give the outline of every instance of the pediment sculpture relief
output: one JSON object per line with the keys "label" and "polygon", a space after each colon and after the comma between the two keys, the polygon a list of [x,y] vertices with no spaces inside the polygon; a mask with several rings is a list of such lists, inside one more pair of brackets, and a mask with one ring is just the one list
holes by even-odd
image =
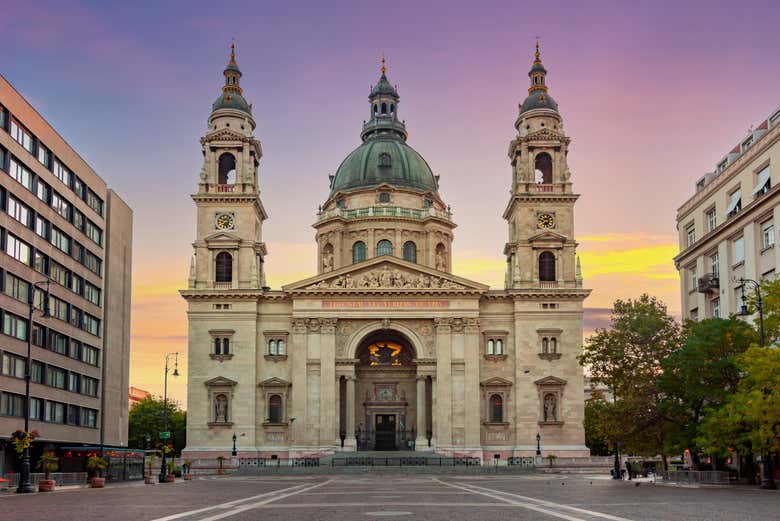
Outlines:
{"label": "pediment sculpture relief", "polygon": [[467,289],[462,285],[443,278],[421,273],[409,273],[396,269],[386,267],[353,275],[347,274],[342,275],[310,285],[305,289],[381,289],[385,288],[402,289]]}

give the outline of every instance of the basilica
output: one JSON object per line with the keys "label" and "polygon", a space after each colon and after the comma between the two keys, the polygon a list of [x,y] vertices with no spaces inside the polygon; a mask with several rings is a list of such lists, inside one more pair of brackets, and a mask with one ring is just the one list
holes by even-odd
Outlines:
{"label": "basilica", "polygon": [[229,458],[234,446],[238,457],[280,459],[369,450],[413,450],[494,460],[536,454],[537,437],[544,455],[588,456],[583,427],[583,373],[577,359],[582,343],[583,301],[591,292],[583,287],[574,234],[574,194],[567,159],[569,143],[557,104],[549,92],[537,42],[527,97],[520,103],[508,149],[511,192],[503,216],[507,223],[505,288],[494,289],[451,272],[455,221],[440,188],[440,177],[407,141],[406,124],[399,118],[400,96],[387,77],[383,59],[380,78],[371,90],[358,145],[328,178],[323,171],[323,201],[311,203],[316,233],[317,274],[274,290],[266,285],[264,262],[269,252],[261,234],[268,215],[260,198],[262,146],[256,137],[252,106],[244,96],[234,48],[224,72],[224,87],[212,107],[202,144],[203,166],[193,200],[197,208],[196,234],[187,288],[180,291],[188,306],[188,401],[186,458]]}

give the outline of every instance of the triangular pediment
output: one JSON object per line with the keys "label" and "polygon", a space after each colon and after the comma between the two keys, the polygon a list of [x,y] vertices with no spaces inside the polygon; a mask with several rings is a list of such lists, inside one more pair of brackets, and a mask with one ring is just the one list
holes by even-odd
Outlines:
{"label": "triangular pediment", "polygon": [[258,384],[259,387],[266,388],[274,387],[277,388],[285,388],[291,386],[291,383],[287,381],[277,377],[273,377],[263,381]]}
{"label": "triangular pediment", "polygon": [[203,140],[208,142],[221,141],[244,141],[252,138],[230,127],[222,127],[209,133],[204,136]]}
{"label": "triangular pediment", "polygon": [[545,127],[535,131],[531,132],[520,138],[523,141],[561,141],[566,140],[566,136],[562,134]]}
{"label": "triangular pediment", "polygon": [[566,236],[556,232],[552,230],[546,230],[532,236],[528,238],[529,242],[552,242],[561,243],[566,242],[567,238]]}
{"label": "triangular pediment", "polygon": [[239,237],[234,234],[226,232],[218,232],[211,235],[207,236],[203,239],[207,244],[220,243],[236,243],[240,241]]}
{"label": "triangular pediment", "polygon": [[209,387],[217,387],[221,386],[226,387],[231,387],[235,386],[239,382],[237,382],[225,377],[220,376],[207,380],[204,384]]}
{"label": "triangular pediment", "polygon": [[483,387],[503,387],[512,386],[512,381],[499,377],[493,377],[482,382],[479,384]]}
{"label": "triangular pediment", "polygon": [[326,273],[284,286],[283,291],[304,291],[309,292],[328,291],[420,291],[431,292],[454,291],[483,292],[488,290],[490,286],[390,256],[381,256],[356,264],[347,266],[332,272]]}
{"label": "triangular pediment", "polygon": [[566,380],[553,376],[548,376],[533,382],[538,386],[562,386],[566,384]]}

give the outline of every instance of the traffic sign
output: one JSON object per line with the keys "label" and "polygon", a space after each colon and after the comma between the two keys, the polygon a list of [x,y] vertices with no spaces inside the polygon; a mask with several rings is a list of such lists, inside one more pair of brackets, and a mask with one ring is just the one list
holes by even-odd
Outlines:
{"label": "traffic sign", "polygon": [[169,431],[159,432],[159,438],[162,439],[169,439],[171,436],[171,432]]}

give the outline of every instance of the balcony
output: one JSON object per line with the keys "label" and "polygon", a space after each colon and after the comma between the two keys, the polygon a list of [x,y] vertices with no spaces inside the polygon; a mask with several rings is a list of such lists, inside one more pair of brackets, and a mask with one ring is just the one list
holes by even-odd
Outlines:
{"label": "balcony", "polygon": [[539,286],[542,289],[554,289],[558,288],[558,282],[556,281],[540,281]]}
{"label": "balcony", "polygon": [[228,281],[229,282],[214,282],[213,285],[214,289],[232,289],[232,282]]}
{"label": "balcony", "polygon": [[222,193],[231,193],[235,192],[236,185],[232,184],[217,184],[216,187],[216,191]]}
{"label": "balcony", "polygon": [[699,293],[708,293],[719,289],[719,276],[711,274],[706,274],[705,276],[697,280],[697,289]]}
{"label": "balcony", "polygon": [[550,193],[554,192],[554,185],[550,184],[537,184],[532,186],[536,187],[532,190],[538,193]]}
{"label": "balcony", "polygon": [[337,217],[347,220],[378,217],[401,218],[421,220],[433,217],[447,220],[451,220],[452,213],[445,210],[440,210],[432,207],[425,209],[413,209],[400,207],[384,206],[374,206],[365,208],[349,209],[336,208],[331,210],[318,212],[318,222]]}

